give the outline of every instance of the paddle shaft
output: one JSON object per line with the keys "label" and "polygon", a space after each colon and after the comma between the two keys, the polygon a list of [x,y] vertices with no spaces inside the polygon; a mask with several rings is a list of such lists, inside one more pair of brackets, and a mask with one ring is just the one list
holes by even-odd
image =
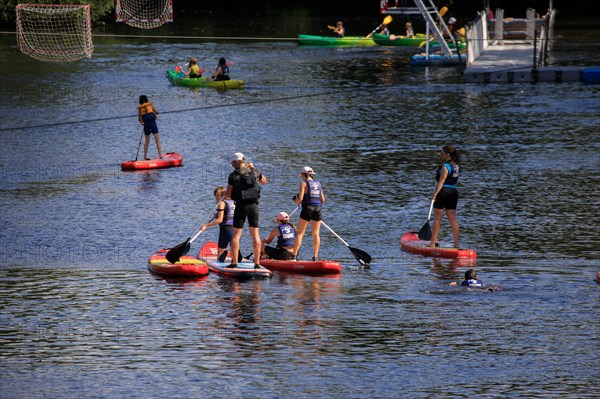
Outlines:
{"label": "paddle shaft", "polygon": [[136,153],[135,161],[137,161],[138,160],[139,152],[142,142],[142,140],[144,132],[144,128],[142,126],[142,131],[140,137],[139,142]]}
{"label": "paddle shaft", "polygon": [[325,227],[337,238],[348,247],[349,247],[349,244],[334,231],[323,221],[321,221],[321,224]]}
{"label": "paddle shaft", "polygon": [[434,202],[436,201],[432,200],[431,203],[429,212],[427,220],[429,221],[431,219],[431,215],[433,210]]}

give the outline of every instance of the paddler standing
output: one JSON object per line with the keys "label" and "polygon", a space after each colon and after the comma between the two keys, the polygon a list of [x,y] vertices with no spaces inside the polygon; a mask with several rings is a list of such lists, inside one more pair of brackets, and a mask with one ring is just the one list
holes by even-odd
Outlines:
{"label": "paddler standing", "polygon": [[434,221],[430,246],[434,247],[437,241],[444,209],[451,227],[454,241],[454,247],[459,249],[459,226],[456,217],[456,211],[458,199],[458,192],[456,186],[460,173],[460,154],[458,150],[452,146],[446,145],[441,149],[440,158],[444,163],[436,170],[436,179],[437,183],[432,198],[434,210]]}
{"label": "paddler standing", "polygon": [[261,250],[261,241],[259,233],[259,214],[258,201],[260,197],[260,185],[264,185],[267,181],[265,176],[251,163],[246,163],[244,154],[238,152],[233,155],[231,161],[231,165],[235,170],[229,175],[227,191],[226,190],[225,199],[231,199],[235,201],[235,208],[233,216],[233,234],[230,246],[232,257],[232,263],[226,267],[233,268],[237,268],[238,258],[232,254],[239,254],[240,241],[246,217],[248,220],[250,233],[253,244],[254,258],[255,268],[260,268],[259,261]]}
{"label": "paddler standing", "polygon": [[159,157],[162,157],[160,141],[158,128],[156,122],[158,112],[153,103],[149,101],[146,95],[141,95],[139,99],[138,114],[138,121],[143,127],[145,137],[144,152],[144,160],[148,160],[147,155],[149,146],[150,136],[151,132],[153,134],[156,144]]}
{"label": "paddler standing", "polygon": [[299,193],[292,200],[298,205],[302,204],[302,208],[298,225],[295,245],[293,251],[293,256],[292,260],[296,260],[301,246],[303,237],[309,222],[311,222],[313,243],[313,261],[319,261],[318,257],[320,246],[320,231],[322,216],[321,209],[325,199],[322,187],[319,181],[314,180],[314,170],[308,166],[304,166],[300,172],[302,183],[300,184]]}

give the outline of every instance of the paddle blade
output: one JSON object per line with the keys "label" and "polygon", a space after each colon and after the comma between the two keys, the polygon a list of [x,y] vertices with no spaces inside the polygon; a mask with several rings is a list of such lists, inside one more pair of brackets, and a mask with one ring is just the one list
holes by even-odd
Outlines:
{"label": "paddle blade", "polygon": [[385,25],[389,25],[392,21],[392,17],[393,16],[389,15],[384,18],[383,23]]}
{"label": "paddle blade", "polygon": [[371,256],[367,253],[366,252],[356,248],[350,247],[348,247],[355,258],[361,265],[366,266],[370,265],[370,264],[372,260]]}
{"label": "paddle blade", "polygon": [[418,233],[418,238],[421,240],[429,241],[432,237],[432,233],[429,221],[427,221]]}
{"label": "paddle blade", "polygon": [[179,244],[169,250],[165,256],[168,261],[173,264],[177,262],[181,257],[187,254],[190,248],[190,238],[189,238],[184,242]]}
{"label": "paddle blade", "polygon": [[218,247],[217,243],[212,241],[207,241],[201,249],[199,253],[198,257],[202,259],[212,257],[216,257],[218,252]]}

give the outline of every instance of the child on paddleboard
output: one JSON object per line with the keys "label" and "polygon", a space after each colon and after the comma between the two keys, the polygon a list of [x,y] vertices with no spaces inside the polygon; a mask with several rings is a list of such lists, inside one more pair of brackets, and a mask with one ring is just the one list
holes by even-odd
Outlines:
{"label": "child on paddleboard", "polygon": [[219,232],[217,256],[220,262],[224,261],[227,255],[227,249],[231,241],[233,232],[233,216],[235,209],[235,204],[233,200],[224,198],[227,189],[221,185],[214,190],[214,196],[218,204],[217,207],[216,212],[212,220],[201,227],[201,233],[203,233],[207,228],[219,225]]}
{"label": "child on paddleboard", "polygon": [[300,185],[298,194],[293,197],[293,201],[298,205],[302,204],[302,208],[298,225],[296,241],[293,251],[293,256],[292,260],[296,260],[300,249],[305,232],[309,222],[311,222],[313,243],[313,261],[319,261],[318,257],[320,246],[320,231],[322,216],[321,209],[325,199],[322,187],[319,181],[314,180],[314,176],[315,172],[309,166],[305,166],[301,169],[300,174],[302,181]]}
{"label": "child on paddleboard", "polygon": [[141,95],[139,99],[138,114],[138,121],[143,126],[145,138],[144,151],[144,160],[150,160],[147,157],[151,132],[154,136],[158,153],[160,159],[162,156],[160,141],[158,128],[156,122],[158,111],[154,106],[152,102],[149,101],[146,95]]}
{"label": "child on paddleboard", "polygon": [[[292,250],[293,250],[296,238],[296,233],[295,226],[290,223],[289,215],[285,212],[279,212],[276,217],[277,227],[273,229],[268,237],[262,240],[262,254],[272,259],[285,260],[290,260],[293,256]],[[278,239],[276,247],[267,246],[276,238]]]}

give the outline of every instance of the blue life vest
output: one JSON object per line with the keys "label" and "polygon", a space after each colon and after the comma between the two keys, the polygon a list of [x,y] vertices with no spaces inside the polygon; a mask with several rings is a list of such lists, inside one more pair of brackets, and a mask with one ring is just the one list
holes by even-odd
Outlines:
{"label": "blue life vest", "polygon": [[233,217],[235,209],[235,203],[232,199],[228,199],[223,200],[223,201],[225,205],[223,220],[219,225],[220,226],[232,226],[233,224]]}
{"label": "blue life vest", "polygon": [[295,243],[296,234],[292,226],[288,224],[280,224],[278,227],[280,234],[278,238],[277,247],[279,249],[293,247]]}
{"label": "blue life vest", "polygon": [[470,280],[466,280],[461,283],[462,286],[477,287],[483,287],[483,285],[482,281],[473,279],[468,279]]}
{"label": "blue life vest", "polygon": [[322,205],[321,198],[322,188],[320,182],[315,180],[307,180],[307,190],[304,195],[302,202],[302,204],[316,206]]}
{"label": "blue life vest", "polygon": [[448,188],[455,188],[460,174],[460,165],[453,165],[449,163],[445,163],[437,169],[436,174],[436,181],[440,181],[439,180],[441,176],[442,167],[446,168],[448,172],[446,179],[444,182],[443,187]]}

